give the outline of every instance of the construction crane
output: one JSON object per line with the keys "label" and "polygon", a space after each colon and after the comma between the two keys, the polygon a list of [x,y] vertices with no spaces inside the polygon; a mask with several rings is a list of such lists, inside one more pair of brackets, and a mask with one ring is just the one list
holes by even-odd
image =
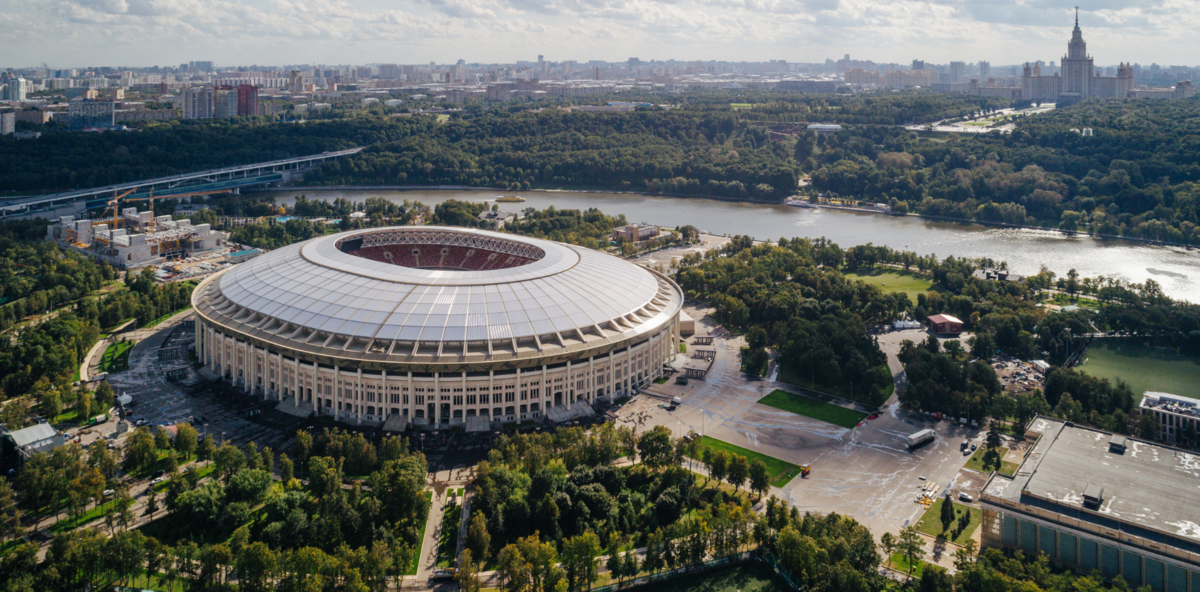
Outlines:
{"label": "construction crane", "polygon": [[230,192],[230,189],[225,189],[215,189],[160,196],[154,196],[153,190],[150,190],[148,197],[130,199],[125,201],[149,201],[151,217],[151,231],[156,231],[156,223],[154,215],[154,199],[171,199],[207,195]]}
{"label": "construction crane", "polygon": [[[118,217],[119,211],[118,204],[121,199],[133,193],[136,189],[131,189],[119,195],[117,195],[115,190],[113,200],[106,202],[106,206],[111,207],[113,210],[112,229],[116,229],[118,222]],[[107,223],[107,207],[105,211],[98,219],[98,221],[92,223],[92,226],[94,226]]]}

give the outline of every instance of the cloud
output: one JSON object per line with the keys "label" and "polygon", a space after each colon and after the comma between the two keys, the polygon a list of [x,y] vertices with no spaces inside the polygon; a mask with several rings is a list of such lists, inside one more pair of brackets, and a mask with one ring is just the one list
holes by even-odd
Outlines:
{"label": "cloud", "polygon": [[[632,55],[647,59],[755,61],[782,58],[792,62],[818,62],[850,52],[855,58],[903,64],[916,57],[938,62],[986,59],[995,64],[1014,64],[1033,59],[1055,60],[1063,53],[1073,20],[1072,0],[327,0],[0,0],[0,54],[13,66],[46,62],[71,67],[108,64],[147,65],[209,59],[225,64],[357,63],[451,61],[460,57],[477,63],[509,62],[544,54],[550,59],[602,59],[620,61]],[[1193,33],[1200,25],[1193,0],[1097,0],[1080,12],[1081,26],[1097,63],[1173,61],[1175,56],[1200,55],[1200,40]]]}

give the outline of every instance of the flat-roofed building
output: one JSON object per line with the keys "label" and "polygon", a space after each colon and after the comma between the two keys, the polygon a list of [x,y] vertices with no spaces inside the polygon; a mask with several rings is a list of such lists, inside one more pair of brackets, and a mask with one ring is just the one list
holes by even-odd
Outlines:
{"label": "flat-roofed building", "polygon": [[659,236],[659,226],[643,223],[639,223],[618,227],[613,230],[613,239],[618,240],[623,239],[628,242],[641,242]]}
{"label": "flat-roofed building", "polygon": [[1051,562],[1085,573],[1097,572],[1110,581],[1119,575],[1132,587],[1148,586],[1155,592],[1200,592],[1200,457],[1181,450],[1039,416],[1030,423],[1025,436],[1034,441],[1013,477],[994,473],[982,490],[980,502],[983,511],[982,542],[985,547],[996,547],[1035,555],[1044,553]]}
{"label": "flat-roofed building", "polygon": [[1139,407],[1139,412],[1143,415],[1150,415],[1158,420],[1160,428],[1159,436],[1162,440],[1169,443],[1181,443],[1191,446],[1197,445],[1197,437],[1200,432],[1200,400],[1162,392],[1146,391]]}
{"label": "flat-roofed building", "polygon": [[942,335],[956,335],[961,333],[963,329],[963,322],[959,319],[951,315],[945,314],[930,315],[927,320],[929,321],[931,327],[935,333]]}

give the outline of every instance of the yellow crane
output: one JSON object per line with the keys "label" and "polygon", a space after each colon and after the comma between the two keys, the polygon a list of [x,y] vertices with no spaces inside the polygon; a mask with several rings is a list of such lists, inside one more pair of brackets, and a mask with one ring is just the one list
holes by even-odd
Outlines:
{"label": "yellow crane", "polygon": [[[120,200],[125,197],[133,193],[136,189],[131,189],[119,195],[118,196],[115,190],[113,199],[106,202],[106,206],[111,207],[113,211],[112,229],[116,229],[118,222],[119,207],[118,206]],[[92,225],[93,226],[107,223],[107,207],[105,211]]]}

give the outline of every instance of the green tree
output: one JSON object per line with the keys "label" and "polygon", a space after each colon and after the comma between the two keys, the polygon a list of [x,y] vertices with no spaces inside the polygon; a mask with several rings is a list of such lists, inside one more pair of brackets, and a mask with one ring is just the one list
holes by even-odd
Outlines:
{"label": "green tree", "polygon": [[269,584],[277,564],[277,557],[274,551],[261,542],[254,542],[242,547],[236,558],[236,572],[239,586],[239,590],[247,592],[262,592],[271,589]]}
{"label": "green tree", "polygon": [[198,459],[202,461],[208,461],[213,459],[216,449],[214,440],[211,434],[206,434],[198,445],[197,452]]}
{"label": "green tree", "polygon": [[148,470],[158,458],[155,448],[155,438],[146,426],[138,428],[128,437],[124,446],[124,465],[127,470]]}
{"label": "green tree", "polygon": [[473,513],[469,523],[467,533],[467,537],[465,543],[466,548],[471,551],[473,557],[478,557],[481,561],[486,557],[490,547],[491,537],[488,531],[486,518],[481,511],[477,510]]}
{"label": "green tree", "polygon": [[731,457],[729,465],[727,479],[729,483],[735,486],[735,491],[739,490],[745,483],[749,474],[749,464],[745,456],[735,454]]}
{"label": "green tree", "polygon": [[942,530],[944,531],[948,529],[955,519],[955,512],[952,500],[948,497],[943,498],[940,510],[940,520],[942,524]]}
{"label": "green tree", "polygon": [[154,438],[154,445],[157,450],[166,450],[171,448],[171,439],[170,434],[164,427],[160,427],[155,431]]}
{"label": "green tree", "polygon": [[710,476],[719,481],[723,481],[727,476],[730,463],[730,455],[726,451],[709,448],[705,451],[706,463]]}
{"label": "green tree", "polygon": [[294,469],[293,462],[285,453],[281,453],[280,456],[279,461],[281,481],[286,484],[290,482],[294,478],[293,473]]}
{"label": "green tree", "polygon": [[194,427],[187,423],[181,423],[176,426],[177,431],[174,441],[174,447],[185,459],[190,458],[193,453],[196,449],[198,444],[198,433]]}
{"label": "green tree", "polygon": [[561,557],[562,563],[571,591],[590,590],[592,583],[597,579],[599,565],[598,558],[602,549],[598,538],[593,532],[589,531],[564,541],[563,553]]}
{"label": "green tree", "polygon": [[670,430],[663,426],[657,426],[644,433],[638,440],[638,452],[643,464],[655,468],[665,467],[670,463],[673,456],[673,449]]}
{"label": "green tree", "polygon": [[913,526],[908,526],[901,530],[896,547],[897,551],[906,561],[908,565],[908,573],[910,578],[919,561],[923,560],[925,552],[923,539]]}
{"label": "green tree", "polygon": [[770,477],[768,469],[766,465],[761,459],[756,458],[750,463],[749,472],[749,488],[754,491],[759,499],[768,491],[770,484]]}

